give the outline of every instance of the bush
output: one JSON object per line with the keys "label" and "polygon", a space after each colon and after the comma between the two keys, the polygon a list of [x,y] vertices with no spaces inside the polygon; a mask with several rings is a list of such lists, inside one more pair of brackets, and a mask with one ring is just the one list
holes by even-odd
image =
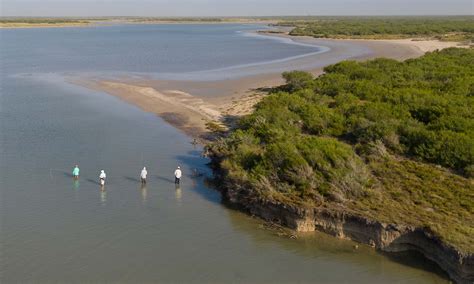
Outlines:
{"label": "bush", "polygon": [[302,71],[292,71],[290,72],[285,72],[281,75],[285,80],[289,91],[292,92],[298,91],[303,89],[310,88],[313,82],[313,77],[310,73]]}

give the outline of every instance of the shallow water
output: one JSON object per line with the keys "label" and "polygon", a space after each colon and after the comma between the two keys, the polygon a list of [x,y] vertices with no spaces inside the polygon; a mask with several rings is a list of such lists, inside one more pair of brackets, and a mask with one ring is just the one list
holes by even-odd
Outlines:
{"label": "shallow water", "polygon": [[[314,48],[286,44],[282,42],[242,36],[236,32],[256,27],[237,25],[179,25],[153,26],[136,26],[58,29],[2,30],[1,34],[0,153],[0,210],[1,226],[0,283],[46,282],[224,282],[403,283],[443,283],[447,280],[433,271],[433,267],[417,257],[403,257],[396,261],[364,246],[355,250],[352,242],[338,240],[319,233],[302,235],[296,240],[278,236],[275,232],[262,229],[262,222],[222,206],[219,193],[206,186],[203,176],[195,177],[191,174],[195,169],[206,176],[210,174],[200,150],[189,143],[189,139],[154,115],[146,113],[113,97],[67,84],[62,79],[63,73],[104,72],[187,72],[274,60],[314,52]],[[184,168],[184,178],[180,188],[175,188],[171,174],[178,164]],[[96,180],[100,169],[105,169],[108,175],[106,190],[101,192]],[[141,188],[138,181],[140,169],[144,166],[148,167],[149,181],[146,188]],[[81,167],[81,179],[77,182],[72,181],[70,174],[75,163]],[[183,44],[196,46],[200,56],[184,52]],[[205,47],[198,37],[202,37],[219,47],[217,51]],[[155,44],[162,47],[168,45],[168,54],[165,59],[160,48],[152,48]],[[411,267],[404,264],[412,262],[420,267]],[[166,65],[167,60],[172,60],[174,64]]]}
{"label": "shallow water", "polygon": [[281,39],[249,34],[248,32],[264,27],[248,25],[186,25],[128,25],[82,28],[65,28],[2,30],[2,63],[7,69],[22,72],[105,72],[132,72],[177,75],[196,71],[211,70],[258,63],[270,62],[321,51],[322,48],[298,43],[284,44],[285,40]]}

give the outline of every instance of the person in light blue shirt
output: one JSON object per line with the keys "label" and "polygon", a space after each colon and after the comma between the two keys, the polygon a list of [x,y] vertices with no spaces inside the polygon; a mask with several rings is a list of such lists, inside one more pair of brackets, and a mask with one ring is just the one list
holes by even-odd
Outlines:
{"label": "person in light blue shirt", "polygon": [[79,176],[80,170],[78,166],[79,165],[75,165],[75,166],[72,173],[74,179],[77,179],[75,180],[79,179]]}

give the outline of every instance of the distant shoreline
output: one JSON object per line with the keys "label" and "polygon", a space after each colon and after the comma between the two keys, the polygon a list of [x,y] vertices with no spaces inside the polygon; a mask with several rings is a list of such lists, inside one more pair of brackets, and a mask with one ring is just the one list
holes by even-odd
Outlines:
{"label": "distant shoreline", "polygon": [[23,29],[44,28],[58,28],[79,27],[88,27],[93,26],[93,23],[64,23],[52,24],[40,23],[36,24],[22,23],[0,23],[0,29]]}
{"label": "distant shoreline", "polygon": [[227,18],[220,20],[176,20],[162,19],[164,20],[156,19],[152,20],[140,19],[116,19],[94,20],[81,20],[59,23],[35,22],[12,21],[2,22],[0,20],[0,29],[33,28],[56,28],[79,27],[87,27],[102,26],[122,24],[125,25],[149,25],[172,24],[194,24],[198,25],[231,24],[258,24],[265,25],[276,24],[277,20],[265,20],[237,18]]}

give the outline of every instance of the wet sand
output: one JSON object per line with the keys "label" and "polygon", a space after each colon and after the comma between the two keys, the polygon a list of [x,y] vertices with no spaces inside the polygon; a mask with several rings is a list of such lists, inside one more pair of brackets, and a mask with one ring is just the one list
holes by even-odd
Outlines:
{"label": "wet sand", "polygon": [[[383,57],[401,60],[418,57],[429,51],[458,45],[453,42],[397,40],[356,40],[316,39],[308,37],[292,37],[285,35],[271,35],[276,37],[290,38],[298,43],[329,47],[329,51],[284,62],[265,64],[266,72],[257,74],[263,67],[257,65],[213,72],[219,75],[218,79],[211,80],[207,79],[201,80],[198,73],[194,78],[183,80],[162,80],[145,76],[121,77],[116,79],[104,78],[73,78],[69,81],[96,90],[105,92],[137,106],[145,111],[157,114],[169,123],[191,136],[199,139],[205,137],[209,131],[208,123],[217,124],[225,127],[232,124],[235,118],[251,113],[255,104],[265,95],[264,89],[284,84],[281,74],[282,71],[299,70],[307,70],[316,76],[322,74],[325,66],[347,59],[360,61],[379,57]],[[201,75],[205,78],[214,71],[203,71]],[[240,74],[255,74],[244,76]]]}

